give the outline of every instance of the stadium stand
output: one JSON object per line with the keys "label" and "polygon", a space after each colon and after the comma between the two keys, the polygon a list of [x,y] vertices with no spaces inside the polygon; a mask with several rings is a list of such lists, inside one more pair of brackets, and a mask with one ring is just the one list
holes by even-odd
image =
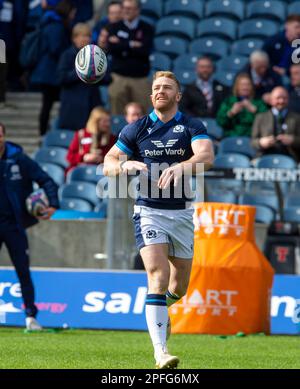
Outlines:
{"label": "stadium stand", "polygon": [[218,154],[215,159],[214,166],[214,167],[219,168],[232,168],[239,167],[246,168],[250,167],[250,162],[249,158],[245,155],[240,154],[236,153],[227,153],[225,154]]}
{"label": "stadium stand", "polygon": [[193,19],[187,17],[175,16],[169,16],[161,18],[157,23],[156,28],[156,36],[167,35],[172,35],[180,37],[189,40],[193,39],[195,35],[195,23]]}
{"label": "stadium stand", "polygon": [[224,39],[229,41],[233,41],[236,37],[237,31],[237,23],[230,19],[219,17],[221,18],[210,18],[203,20],[198,24],[197,29],[197,33],[196,31],[197,36],[201,36],[220,37]]}
{"label": "stadium stand", "polygon": [[223,1],[215,0],[211,0],[206,3],[206,8],[205,14],[207,17],[218,16],[223,16],[227,18],[230,18],[237,21],[243,20],[245,11],[244,10],[244,5],[243,1],[237,0],[231,0]]}
{"label": "stadium stand", "polygon": [[43,145],[43,147],[60,147],[68,149],[69,146],[74,136],[74,132],[70,130],[56,129],[58,130],[52,130],[47,133],[44,138]]}
{"label": "stadium stand", "polygon": [[191,18],[193,18],[197,20],[202,19],[204,15],[204,5],[203,1],[199,0],[184,0],[186,1],[178,0],[170,0],[166,2],[165,10],[165,14],[168,15],[176,15],[187,16]]}
{"label": "stadium stand", "polygon": [[229,53],[229,47],[230,47],[229,43],[222,39],[215,37],[203,38],[199,38],[194,40],[190,43],[189,48],[190,53],[200,55],[198,56],[204,55],[209,55],[212,59],[217,60],[225,56]]}
{"label": "stadium stand", "polygon": [[40,163],[40,165],[45,172],[49,174],[58,186],[60,186],[64,183],[65,177],[64,169],[61,167],[55,164],[51,163]]}
{"label": "stadium stand", "polygon": [[97,205],[100,201],[96,194],[95,187],[95,185],[91,183],[82,181],[83,182],[78,181],[74,182],[73,182],[62,185],[59,189],[59,195],[60,201],[71,198],[76,198],[85,200],[89,202],[93,208]]}
{"label": "stadium stand", "polygon": [[39,149],[35,155],[35,160],[39,163],[44,163],[42,162],[51,163],[60,166],[65,169],[68,165],[68,163],[66,159],[67,149],[60,147],[43,147]]}
{"label": "stadium stand", "polygon": [[250,37],[253,38],[259,38],[264,39],[271,36],[276,34],[279,29],[278,23],[268,19],[258,18],[254,19],[245,20],[239,25],[238,30],[238,35],[239,39]]}
{"label": "stadium stand", "polygon": [[253,149],[251,145],[251,141],[249,137],[232,137],[228,138],[222,139],[219,145],[219,149],[218,150],[219,154],[232,153],[237,153],[245,155],[251,159],[253,158],[255,154],[255,150]]}

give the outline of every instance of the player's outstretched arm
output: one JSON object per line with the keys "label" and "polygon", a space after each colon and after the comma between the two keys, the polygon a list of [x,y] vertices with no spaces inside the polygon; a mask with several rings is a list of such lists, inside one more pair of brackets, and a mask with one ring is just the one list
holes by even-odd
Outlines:
{"label": "player's outstretched arm", "polygon": [[114,145],[106,155],[104,159],[104,163],[103,172],[105,176],[114,176],[118,175],[122,173],[124,174],[133,173],[137,171],[147,171],[147,165],[141,162],[128,159],[128,155],[122,151],[115,145]]}

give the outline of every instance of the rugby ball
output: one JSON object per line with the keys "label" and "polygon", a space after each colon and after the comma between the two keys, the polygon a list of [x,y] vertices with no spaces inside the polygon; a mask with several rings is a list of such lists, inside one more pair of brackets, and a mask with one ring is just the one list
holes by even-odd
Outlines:
{"label": "rugby ball", "polygon": [[43,189],[38,189],[29,195],[26,200],[26,206],[27,210],[32,216],[37,217],[41,216],[45,213],[45,209],[49,207],[49,202],[47,197]]}
{"label": "rugby ball", "polygon": [[100,47],[96,45],[91,44],[83,47],[77,54],[75,60],[75,66],[76,72],[79,78],[84,82],[88,84],[94,84],[100,81],[104,76],[106,72],[107,68],[107,60],[106,56],[104,52]]}

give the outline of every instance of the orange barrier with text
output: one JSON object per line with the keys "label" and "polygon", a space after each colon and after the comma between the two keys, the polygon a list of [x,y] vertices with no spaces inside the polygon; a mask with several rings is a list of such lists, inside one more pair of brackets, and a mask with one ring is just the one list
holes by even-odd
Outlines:
{"label": "orange barrier with text", "polygon": [[172,333],[233,334],[241,331],[246,334],[262,332],[269,333],[270,325],[270,300],[274,272],[271,266],[255,244],[254,233],[255,207],[220,203],[196,203],[194,217],[195,233],[195,244],[193,264],[189,287],[186,296],[169,309],[172,323]]}

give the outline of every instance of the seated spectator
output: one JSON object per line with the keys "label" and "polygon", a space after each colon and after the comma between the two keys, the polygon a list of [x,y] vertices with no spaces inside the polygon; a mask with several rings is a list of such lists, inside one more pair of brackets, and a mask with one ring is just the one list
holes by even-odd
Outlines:
{"label": "seated spectator", "polygon": [[292,63],[292,54],[295,49],[292,45],[293,41],[300,38],[300,15],[289,15],[286,20],[285,26],[285,30],[280,32],[274,36],[268,38],[263,46],[262,50],[266,52],[269,56],[271,65],[273,68],[273,70],[282,76],[288,73],[290,67]]}
{"label": "seated spectator", "polygon": [[68,171],[80,164],[98,164],[102,163],[106,154],[114,144],[116,141],[116,137],[111,134],[110,119],[110,113],[101,107],[95,107],[92,111],[85,127],[76,132],[69,148],[67,156],[67,159],[70,164]]}
{"label": "seated spectator", "polygon": [[61,86],[61,102],[59,118],[59,128],[63,128],[67,129],[76,130],[85,126],[91,111],[94,107],[101,105],[101,100],[98,85],[87,85],[78,78],[74,65],[76,55],[81,48],[90,43],[91,37],[91,29],[87,24],[79,23],[72,29],[72,39],[73,45],[62,54],[58,69],[58,75]]}
{"label": "seated spectator", "polygon": [[196,67],[197,79],[194,83],[187,86],[184,91],[180,105],[180,110],[189,115],[197,117],[215,117],[222,102],[230,93],[230,89],[221,84],[217,81],[213,79],[214,69],[214,65],[212,61],[209,57],[203,57],[198,60]]}
{"label": "seated spectator", "polygon": [[293,157],[296,161],[300,162],[300,115],[288,110],[289,98],[288,91],[282,87],[276,87],[271,94],[271,109],[268,111],[257,115],[252,130],[252,144],[257,151],[259,156],[267,154],[281,154]]}
{"label": "seated spectator", "polygon": [[295,64],[290,67],[290,80],[291,84],[289,92],[290,97],[289,98],[289,111],[296,112],[300,114],[300,64]]}
{"label": "seated spectator", "polygon": [[47,8],[41,20],[42,38],[41,56],[31,75],[31,83],[37,85],[41,88],[43,97],[41,110],[39,118],[40,135],[44,135],[47,131],[50,112],[54,102],[58,100],[60,91],[59,85],[58,66],[60,56],[69,45],[69,37],[68,26],[71,18],[74,13],[74,9],[70,0],[47,0]]}
{"label": "seated spectator", "polygon": [[136,121],[145,115],[145,112],[142,105],[140,103],[136,102],[131,102],[126,105],[124,111],[125,120],[126,120],[128,124],[130,124]]}
{"label": "seated spectator", "polygon": [[262,51],[257,50],[253,52],[250,56],[250,63],[244,68],[243,72],[246,72],[251,78],[255,88],[255,98],[262,98],[266,104],[270,105],[270,93],[274,87],[282,85],[281,76],[272,69],[270,65],[268,54]]}
{"label": "seated spectator", "polygon": [[236,77],[233,88],[233,95],[225,99],[220,108],[217,114],[217,122],[224,130],[225,137],[232,136],[251,136],[251,130],[256,114],[267,111],[267,107],[261,99],[255,99],[254,97],[255,93],[254,86],[248,74],[242,73]]}
{"label": "seated spectator", "polygon": [[150,101],[151,87],[148,78],[150,67],[150,62],[149,57],[152,48],[154,32],[152,27],[140,18],[140,4],[138,0],[123,0],[122,5],[122,20],[117,23],[110,24],[105,27],[108,32],[107,44],[108,46],[108,54],[111,55],[111,70],[112,82],[109,87],[109,91],[111,110],[113,115],[123,114],[124,106],[131,101],[138,101],[144,106],[145,111],[151,106]]}
{"label": "seated spectator", "polygon": [[114,23],[121,21],[122,17],[122,5],[120,2],[116,1],[112,1],[108,4],[107,11],[107,16],[104,17],[97,22],[94,27],[92,34],[92,42],[96,44],[97,44],[98,40],[98,39],[103,28],[109,24]]}

